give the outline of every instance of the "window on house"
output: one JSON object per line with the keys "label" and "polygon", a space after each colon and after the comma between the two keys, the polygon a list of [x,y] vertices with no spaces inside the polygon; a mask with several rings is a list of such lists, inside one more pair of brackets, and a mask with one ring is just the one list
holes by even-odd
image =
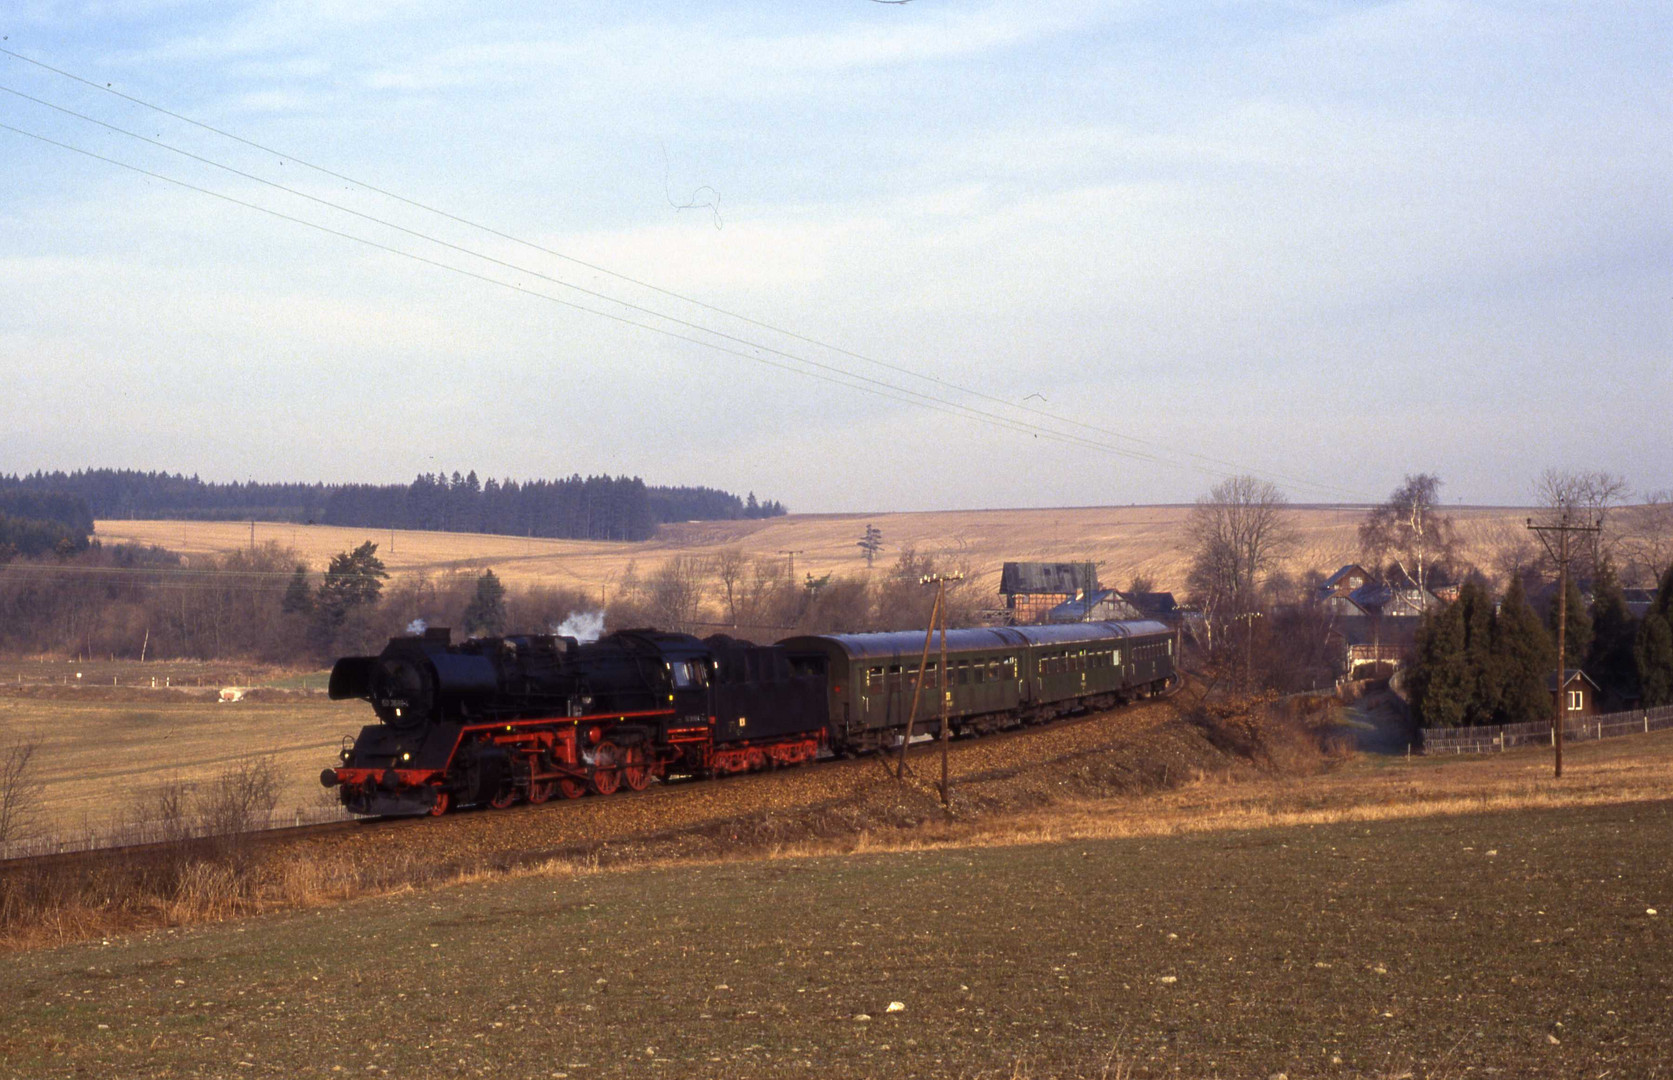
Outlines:
{"label": "window on house", "polygon": [[1570,690],[1568,693],[1568,711],[1580,711],[1583,707],[1583,692],[1579,690]]}

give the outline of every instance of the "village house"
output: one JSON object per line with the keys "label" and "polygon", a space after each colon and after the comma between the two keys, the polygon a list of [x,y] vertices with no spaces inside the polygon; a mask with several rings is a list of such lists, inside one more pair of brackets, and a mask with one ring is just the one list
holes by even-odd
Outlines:
{"label": "village house", "polygon": [[1052,610],[1065,603],[1098,591],[1095,565],[1087,562],[1071,563],[1004,562],[999,591],[1004,597],[1008,620],[1015,624],[1033,624],[1047,621]]}
{"label": "village house", "polygon": [[[1598,685],[1580,669],[1566,669],[1564,675],[1562,695],[1564,699],[1562,705],[1565,716],[1570,717],[1595,715],[1596,711],[1596,698],[1599,691]],[[1553,698],[1553,706],[1557,704],[1558,691],[1556,675],[1552,673],[1546,677],[1546,685]]]}

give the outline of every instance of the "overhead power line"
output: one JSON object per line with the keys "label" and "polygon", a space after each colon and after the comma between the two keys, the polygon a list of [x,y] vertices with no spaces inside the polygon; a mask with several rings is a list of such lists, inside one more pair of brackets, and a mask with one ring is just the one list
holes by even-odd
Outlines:
{"label": "overhead power line", "polygon": [[[913,378],[995,405],[1040,417],[1056,423],[1148,449],[1148,453],[1100,441],[1088,440],[872,378],[586,288],[283,185],[153,139],[151,139],[44,100],[1,86],[8,92],[46,107],[298,197],[519,273],[523,273],[610,303],[754,349],[758,349],[851,379],[861,380],[915,399],[916,404],[940,403],[937,411],[959,410],[958,414],[1066,442],[1176,468],[1194,469],[1221,476],[1249,470],[1229,461],[1144,439],[1108,427],[1070,418],[879,359],[717,306],[650,282],[612,270],[284,152],[3,47],[0,53],[226,139],[358,187],[397,202],[632,285],[784,337]],[[376,243],[241,201],[10,127],[10,130],[336,235],[380,247]],[[1363,495],[1345,488],[1272,472],[1263,476],[1319,491]],[[471,273],[387,247],[382,249],[456,272]],[[614,316],[550,297],[544,298],[611,319]],[[617,319],[642,328],[667,333],[630,320]],[[518,288],[509,284],[477,275],[508,288]],[[1190,458],[1190,465],[1169,458]]]}
{"label": "overhead power line", "polygon": [[[795,358],[822,370],[812,371],[711,341],[582,304],[450,264],[229,195],[2,122],[1,129],[188,190],[436,268],[630,326],[769,366],[881,397],[969,419],[975,419],[1020,433],[1176,468],[1185,466],[1155,456],[989,413],[804,358]],[[749,347],[784,355],[781,351],[746,342]]]}
{"label": "overhead power line", "polygon": [[[920,404],[935,400],[956,409],[964,410],[967,416],[1013,423],[1027,423],[973,409],[965,405],[892,384],[718,330],[565,281],[529,267],[522,266],[433,236],[215,161],[7,87],[0,84],[0,90],[144,143],[149,144],[212,167],[375,224],[517,273],[525,274],[602,301],[616,304],[649,317],[662,319],[682,327],[828,371],[914,396]],[[153,177],[180,184],[193,190],[226,198],[241,205],[272,213],[268,208],[235,199],[146,170],[136,170]],[[1110,451],[1161,464],[1171,464],[1162,459],[1122,448],[1110,447]],[[83,152],[126,168],[136,167],[56,142],[59,146]],[[1028,425],[1029,432],[1044,434],[1046,429]],[[314,224],[287,216],[286,220]]]}

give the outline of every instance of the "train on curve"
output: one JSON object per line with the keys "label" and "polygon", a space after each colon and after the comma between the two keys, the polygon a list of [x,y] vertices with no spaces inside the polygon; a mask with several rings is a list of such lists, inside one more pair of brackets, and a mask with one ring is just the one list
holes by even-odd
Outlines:
{"label": "train on curve", "polygon": [[[737,773],[898,746],[901,739],[939,730],[941,634],[932,643],[912,732],[907,732],[926,634],[922,631],[800,636],[762,647],[719,634],[706,639],[652,630],[623,630],[589,643],[548,635],[489,637],[454,643],[446,629],[432,628],[417,636],[394,637],[380,655],[342,658],[333,668],[328,691],[333,699],[367,699],[377,718],[342,747],[340,764],[320,776],[351,812],[367,815],[440,815],[465,804],[497,807],[645,788],[656,779]],[[1172,629],[1156,621],[1127,621],[951,630],[945,633],[947,709],[953,734],[974,734],[1034,723],[1161,693],[1176,683],[1179,643]]]}

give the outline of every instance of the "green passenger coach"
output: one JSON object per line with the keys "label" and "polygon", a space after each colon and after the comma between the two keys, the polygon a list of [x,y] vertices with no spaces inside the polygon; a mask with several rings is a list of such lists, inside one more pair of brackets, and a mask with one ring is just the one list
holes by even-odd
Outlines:
{"label": "green passenger coach", "polygon": [[[954,733],[979,733],[1036,722],[1079,711],[1109,707],[1168,689],[1177,681],[1178,640],[1175,631],[1155,620],[1104,622],[949,630],[945,635],[947,712]],[[924,660],[925,633],[910,631],[792,637],[779,643],[801,667],[825,667],[831,743],[852,753],[897,744],[913,713],[913,693],[920,695],[912,734],[938,730],[940,719],[942,633],[931,634],[927,664]]]}

